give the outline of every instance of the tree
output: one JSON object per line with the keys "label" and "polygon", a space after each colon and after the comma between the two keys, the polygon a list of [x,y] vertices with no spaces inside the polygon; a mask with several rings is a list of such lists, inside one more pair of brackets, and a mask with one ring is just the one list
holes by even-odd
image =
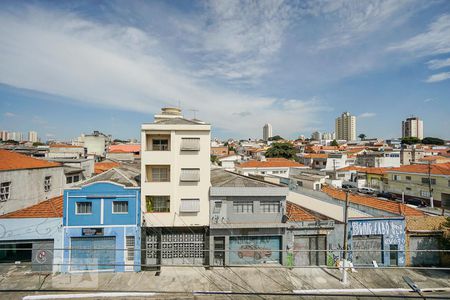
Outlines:
{"label": "tree", "polygon": [[431,137],[425,137],[422,141],[423,144],[438,145],[444,145],[445,143],[445,141],[439,138]]}
{"label": "tree", "polygon": [[330,144],[332,146],[338,147],[339,146],[338,142],[334,139]]}
{"label": "tree", "polygon": [[34,142],[33,145],[35,147],[45,145],[44,143],[38,142]]}
{"label": "tree", "polygon": [[402,138],[401,143],[404,144],[411,145],[420,143],[422,141],[419,138],[415,137],[404,137],[406,138]]}
{"label": "tree", "polygon": [[366,137],[367,136],[363,133],[359,134],[358,137],[362,140],[364,140]]}
{"label": "tree", "polygon": [[280,135],[276,135],[272,137],[269,137],[268,140],[271,141],[276,141],[283,140],[283,137],[279,136]]}
{"label": "tree", "polygon": [[277,158],[295,159],[296,157],[296,152],[292,144],[288,143],[273,143],[270,148],[266,151],[265,155],[266,157]]}

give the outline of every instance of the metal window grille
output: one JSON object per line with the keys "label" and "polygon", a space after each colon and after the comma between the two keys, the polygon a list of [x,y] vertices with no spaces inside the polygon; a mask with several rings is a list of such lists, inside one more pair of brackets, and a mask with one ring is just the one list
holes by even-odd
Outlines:
{"label": "metal window grille", "polygon": [[181,169],[181,173],[180,178],[181,181],[190,182],[199,182],[200,180],[200,169]]}
{"label": "metal window grille", "polygon": [[200,149],[200,138],[182,138],[181,149],[181,150],[188,151],[199,151]]}
{"label": "metal window grille", "polygon": [[261,211],[264,213],[279,213],[280,211],[280,203],[277,201],[264,201],[266,202],[261,202],[260,207],[261,205]]}
{"label": "metal window grille", "polygon": [[166,182],[170,181],[170,167],[168,166],[162,166],[158,167],[156,166],[152,166],[151,168],[151,172],[152,176],[151,181],[158,182]]}
{"label": "metal window grille", "polygon": [[134,261],[135,253],[134,255],[135,245],[135,237],[133,236],[126,236],[126,240],[127,256],[127,260],[130,261]]}
{"label": "metal window grille", "polygon": [[128,201],[113,201],[113,213],[128,213]]}
{"label": "metal window grille", "polygon": [[76,205],[76,213],[79,214],[91,214],[92,212],[92,202],[77,202]]}
{"label": "metal window grille", "polygon": [[168,139],[153,139],[152,142],[152,150],[155,151],[168,151],[169,149],[169,143]]}
{"label": "metal window grille", "polygon": [[5,201],[9,200],[10,196],[10,190],[11,182],[2,182],[0,185],[0,201]]}
{"label": "metal window grille", "polygon": [[180,210],[180,212],[199,212],[200,210],[200,199],[181,199]]}
{"label": "metal window grille", "polygon": [[220,213],[222,206],[222,201],[216,201],[214,204],[214,208],[213,213],[216,214]]}
{"label": "metal window grille", "polygon": [[241,201],[239,202],[233,202],[233,212],[236,213],[253,213],[253,202],[249,201]]}
{"label": "metal window grille", "polygon": [[51,176],[45,176],[44,185],[44,191],[46,192],[50,191],[51,187]]}
{"label": "metal window grille", "polygon": [[170,212],[170,196],[146,196],[147,212]]}

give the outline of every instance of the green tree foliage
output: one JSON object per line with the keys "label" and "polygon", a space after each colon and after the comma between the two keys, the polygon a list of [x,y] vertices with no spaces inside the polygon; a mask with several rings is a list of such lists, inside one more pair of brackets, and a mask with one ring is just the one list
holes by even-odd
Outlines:
{"label": "green tree foliage", "polygon": [[46,145],[44,143],[38,142],[34,142],[33,145],[34,147],[39,146]]}
{"label": "green tree foliage", "polygon": [[358,137],[362,140],[364,140],[366,137],[367,136],[363,133],[359,134]]}
{"label": "green tree foliage", "polygon": [[340,145],[338,143],[335,139],[329,144],[332,146],[336,146],[336,147]]}
{"label": "green tree foliage", "polygon": [[404,144],[410,145],[417,144],[421,143],[421,140],[419,138],[415,137],[405,137],[407,138],[402,138],[401,143]]}
{"label": "green tree foliage", "polygon": [[273,143],[270,148],[266,151],[265,156],[271,158],[278,158],[295,159],[296,157],[295,152],[296,154],[296,152],[292,144],[288,143]]}
{"label": "green tree foliage", "polygon": [[283,140],[284,138],[278,135],[274,135],[276,136],[270,137],[267,139],[270,141],[276,141]]}
{"label": "green tree foliage", "polygon": [[445,143],[445,141],[439,138],[431,137],[425,137],[422,141],[423,144],[440,145],[444,145]]}

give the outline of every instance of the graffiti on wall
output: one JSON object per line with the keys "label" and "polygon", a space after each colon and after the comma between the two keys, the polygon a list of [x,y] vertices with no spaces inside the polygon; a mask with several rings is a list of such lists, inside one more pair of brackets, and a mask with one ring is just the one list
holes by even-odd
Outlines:
{"label": "graffiti on wall", "polygon": [[263,237],[230,237],[229,246],[230,250],[229,259],[230,264],[249,264],[272,263],[279,263],[281,257],[280,253],[281,245],[281,241],[280,237],[274,236],[265,236]]}
{"label": "graffiti on wall", "polygon": [[352,222],[352,236],[371,235],[382,235],[384,239],[384,244],[404,244],[405,235],[403,223],[398,221],[386,220],[376,220],[378,221],[362,222]]}

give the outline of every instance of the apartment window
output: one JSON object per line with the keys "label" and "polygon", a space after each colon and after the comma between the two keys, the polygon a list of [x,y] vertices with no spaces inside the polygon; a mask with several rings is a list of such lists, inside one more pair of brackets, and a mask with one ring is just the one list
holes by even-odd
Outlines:
{"label": "apartment window", "polygon": [[170,212],[170,196],[146,196],[146,202],[147,212]]}
{"label": "apartment window", "polygon": [[400,181],[401,180],[401,176],[399,175],[393,175],[393,180],[396,181]]}
{"label": "apartment window", "polygon": [[10,199],[10,192],[11,182],[2,182],[0,185],[0,201],[6,201]]}
{"label": "apartment window", "polygon": [[169,182],[170,180],[170,166],[147,166],[147,181],[152,182]]}
{"label": "apartment window", "polygon": [[214,206],[213,213],[216,214],[220,213],[222,206],[222,201],[216,201],[214,204]]}
{"label": "apartment window", "polygon": [[200,138],[182,138],[181,145],[181,150],[184,151],[199,151],[200,149]]}
{"label": "apartment window", "polygon": [[406,176],[405,179],[409,181],[411,181],[411,176]]}
{"label": "apartment window", "polygon": [[425,184],[429,184],[431,182],[432,185],[435,185],[436,183],[436,179],[433,178],[432,177],[430,182],[430,178],[421,178],[422,183]]}
{"label": "apartment window", "polygon": [[261,211],[261,212],[266,213],[278,213],[280,212],[280,208],[281,206],[279,201],[265,201],[260,203]]}
{"label": "apartment window", "polygon": [[200,169],[189,169],[185,168],[187,169],[181,169],[180,180],[180,181],[191,182],[199,182],[200,180]]}
{"label": "apartment window", "polygon": [[73,177],[72,176],[68,176],[66,179],[66,184],[71,184],[73,181]]}
{"label": "apartment window", "polygon": [[128,213],[128,201],[113,201],[113,213],[118,214],[124,214]]}
{"label": "apartment window", "polygon": [[429,191],[422,191],[424,190],[420,191],[421,198],[422,197],[430,198],[429,197],[431,196]]}
{"label": "apartment window", "polygon": [[236,213],[253,213],[253,202],[251,201],[236,201],[238,202],[233,202],[233,212]]}
{"label": "apartment window", "polygon": [[168,151],[169,149],[169,140],[167,139],[152,139],[152,150],[155,151]]}
{"label": "apartment window", "polygon": [[80,176],[79,175],[75,175],[73,178],[73,182],[77,182],[80,181]]}
{"label": "apartment window", "polygon": [[92,202],[77,202],[76,205],[76,214],[92,214]]}
{"label": "apartment window", "polygon": [[180,212],[188,212],[186,213],[199,212],[200,210],[200,199],[196,198],[197,199],[181,199],[180,208]]}
{"label": "apartment window", "polygon": [[297,181],[297,185],[300,187],[303,187],[303,182],[301,181]]}
{"label": "apartment window", "polygon": [[50,191],[51,187],[51,176],[45,176],[44,185],[44,191],[46,192]]}

